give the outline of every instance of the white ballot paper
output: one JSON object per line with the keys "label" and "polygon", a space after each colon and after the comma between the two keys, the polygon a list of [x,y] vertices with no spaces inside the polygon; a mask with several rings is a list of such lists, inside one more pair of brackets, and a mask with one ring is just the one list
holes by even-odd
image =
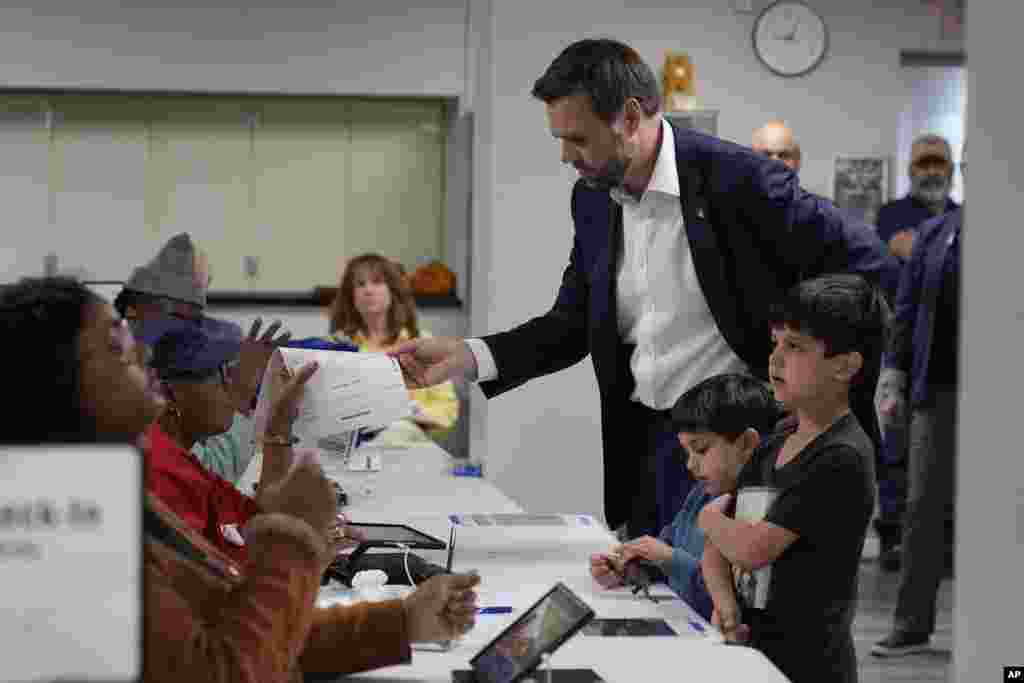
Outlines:
{"label": "white ballot paper", "polygon": [[348,435],[360,429],[380,429],[411,415],[409,391],[406,386],[397,360],[383,353],[362,353],[312,349],[300,349],[283,347],[275,351],[265,373],[256,411],[256,435],[265,433],[271,403],[284,381],[281,371],[283,365],[293,374],[312,360],[318,362],[319,368],[306,384],[293,431],[304,445],[314,446],[323,442],[348,441]]}
{"label": "white ballot paper", "polygon": [[3,645],[0,679],[9,682],[69,680],[104,682],[140,680],[142,667],[142,455],[130,446],[81,446],[0,447],[0,641]]}

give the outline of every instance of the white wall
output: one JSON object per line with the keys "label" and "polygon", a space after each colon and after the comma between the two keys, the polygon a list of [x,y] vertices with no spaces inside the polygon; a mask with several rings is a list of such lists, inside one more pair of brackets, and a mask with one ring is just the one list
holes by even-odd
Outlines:
{"label": "white wall", "polygon": [[342,0],[296,0],[292,2],[230,0],[167,2],[156,0],[88,0],[84,2],[39,0],[19,6],[0,6],[0,85],[7,87],[73,87],[114,89],[386,95],[458,96],[463,91],[467,0],[376,0],[369,2]]}
{"label": "white wall", "polygon": [[[820,0],[814,2],[831,29],[831,49],[822,67],[807,77],[786,80],[771,75],[758,62],[749,45],[753,16],[733,14],[730,3],[719,0],[649,1],[642,8],[612,0],[554,3],[541,0],[493,0],[491,22],[479,24],[493,30],[489,66],[476,74],[476,122],[478,129],[478,191],[474,228],[474,296],[469,330],[475,334],[507,328],[547,309],[553,301],[572,241],[568,202],[573,173],[559,166],[557,145],[547,132],[543,105],[530,99],[530,87],[558,52],[570,42],[588,36],[611,35],[635,46],[650,64],[659,69],[666,49],[687,50],[693,59],[701,105],[719,109],[719,135],[747,144],[751,131],[770,117],[782,116],[794,126],[804,149],[803,183],[810,189],[829,195],[832,157],[837,153],[893,154],[906,87],[899,65],[899,50],[934,46],[937,27],[920,2]],[[487,475],[528,509],[602,512],[597,386],[589,361],[489,402],[481,415],[475,415],[470,452],[486,454]],[[480,92],[494,92],[489,112],[480,98]]]}
{"label": "white wall", "polygon": [[958,462],[956,577],[954,599],[955,634],[952,680],[964,683],[986,680],[1002,680],[1002,666],[1024,664],[1020,638],[1021,570],[1024,565],[1024,459],[1021,455],[1021,388],[1024,384],[1024,368],[1019,361],[1024,338],[1024,311],[1017,296],[1024,286],[1020,262],[1024,239],[1018,219],[1024,187],[1020,162],[1024,155],[1024,139],[1020,134],[1019,98],[1020,26],[1024,24],[1024,3],[993,0],[971,0],[968,10],[968,63],[971,74],[986,73],[986,79],[972,78],[968,111],[969,177],[965,183],[970,205],[965,215],[970,227],[964,237],[963,272],[963,348],[960,453]]}

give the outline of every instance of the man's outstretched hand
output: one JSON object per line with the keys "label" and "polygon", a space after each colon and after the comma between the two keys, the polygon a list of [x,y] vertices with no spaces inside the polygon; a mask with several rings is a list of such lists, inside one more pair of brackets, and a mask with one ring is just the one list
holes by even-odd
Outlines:
{"label": "man's outstretched hand", "polygon": [[436,385],[448,380],[463,378],[467,380],[475,380],[478,374],[476,361],[467,343],[461,339],[446,337],[432,337],[411,340],[400,345],[389,352],[390,356],[397,358],[402,369],[408,388],[423,388]]}

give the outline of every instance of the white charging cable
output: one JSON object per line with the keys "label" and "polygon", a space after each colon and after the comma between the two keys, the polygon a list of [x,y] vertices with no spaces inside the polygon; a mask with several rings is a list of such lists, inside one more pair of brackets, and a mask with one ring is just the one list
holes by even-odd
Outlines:
{"label": "white charging cable", "polygon": [[552,683],[551,654],[546,652],[541,655],[542,664],[541,665],[546,672],[546,683]]}
{"label": "white charging cable", "polygon": [[415,588],[416,584],[411,574],[408,561],[409,556],[411,549],[407,544],[396,542],[394,545],[403,551],[403,565],[409,584],[413,588]]}

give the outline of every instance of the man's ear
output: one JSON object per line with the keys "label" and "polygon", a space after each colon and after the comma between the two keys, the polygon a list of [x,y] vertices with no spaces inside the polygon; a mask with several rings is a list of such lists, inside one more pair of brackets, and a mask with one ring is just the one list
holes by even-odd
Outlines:
{"label": "man's ear", "polygon": [[752,427],[748,427],[740,436],[741,441],[740,446],[741,453],[746,457],[752,454],[761,443],[761,436],[759,432]]}
{"label": "man's ear", "polygon": [[644,116],[639,100],[635,96],[627,99],[624,105],[622,117],[623,127],[623,135],[628,138],[634,136],[638,132]]}
{"label": "man's ear", "polygon": [[836,379],[847,382],[851,382],[863,366],[863,355],[859,352],[854,351],[838,355],[836,359],[838,363],[836,371]]}

